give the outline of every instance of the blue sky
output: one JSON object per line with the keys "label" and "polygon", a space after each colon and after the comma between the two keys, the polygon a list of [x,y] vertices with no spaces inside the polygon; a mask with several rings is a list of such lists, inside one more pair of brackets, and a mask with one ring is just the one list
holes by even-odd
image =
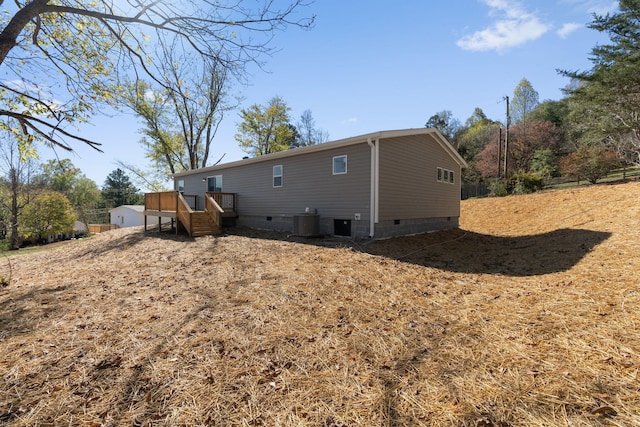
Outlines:
{"label": "blue sky", "polygon": [[[603,35],[586,27],[596,12],[600,14],[616,10],[617,1],[605,0],[400,0],[394,2],[378,0],[318,0],[307,9],[317,17],[315,27],[308,31],[292,28],[276,35],[272,45],[279,50],[265,60],[265,71],[252,67],[248,86],[233,86],[232,93],[243,97],[240,107],[245,108],[256,103],[265,105],[273,96],[281,96],[289,106],[294,123],[305,109],[311,110],[317,126],[328,132],[332,140],[383,130],[423,127],[429,117],[442,110],[449,110],[463,123],[478,106],[492,119],[504,121],[505,111],[504,96],[510,96],[522,78],[527,78],[542,100],[563,98],[561,89],[570,82],[558,74],[557,69],[584,70],[591,68],[589,57],[592,47],[607,41]],[[114,113],[97,117],[91,125],[82,128],[83,135],[103,143],[103,155],[77,144],[75,154],[58,153],[61,158],[68,158],[100,187],[110,172],[117,168],[117,160],[143,167],[148,164],[138,143],[140,126],[134,116]],[[224,155],[224,163],[240,159],[245,155],[234,138],[239,117],[239,110],[228,113],[217,134],[210,157],[213,161]],[[52,154],[42,149],[41,156],[48,159]]]}

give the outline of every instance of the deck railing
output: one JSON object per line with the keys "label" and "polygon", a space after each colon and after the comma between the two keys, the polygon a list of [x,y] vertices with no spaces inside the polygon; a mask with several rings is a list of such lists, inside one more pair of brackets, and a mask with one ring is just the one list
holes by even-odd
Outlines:
{"label": "deck railing", "polygon": [[145,210],[164,211],[176,211],[177,207],[177,192],[173,191],[164,191],[166,192],[145,193]]}
{"label": "deck railing", "polygon": [[[209,192],[205,193],[204,200],[204,211],[199,211],[195,210],[196,196],[190,195],[185,195],[176,191],[164,191],[166,192],[145,193],[145,230],[146,228],[146,215],[170,216],[177,219],[185,228],[192,237],[195,233],[199,235],[210,226],[214,234],[222,232],[222,216],[235,216],[236,200],[235,193]],[[193,207],[187,200],[187,198],[193,198]]]}
{"label": "deck railing", "polygon": [[235,193],[217,192],[207,192],[204,198],[209,197],[213,198],[219,206],[225,211],[232,212],[236,212],[236,197]]}

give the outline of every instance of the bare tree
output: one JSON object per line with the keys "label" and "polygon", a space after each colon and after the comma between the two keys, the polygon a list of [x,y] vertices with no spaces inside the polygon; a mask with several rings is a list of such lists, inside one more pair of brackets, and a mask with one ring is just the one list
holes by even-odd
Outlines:
{"label": "bare tree", "polygon": [[[144,125],[142,143],[155,167],[166,174],[207,167],[212,143],[225,113],[236,105],[230,103],[227,93],[230,71],[219,61],[207,58],[203,61],[183,52],[173,44],[168,46],[161,43],[161,56],[164,60],[156,62],[157,73],[163,77],[162,86],[140,81],[127,85],[128,93],[123,98],[124,103],[143,119]],[[182,67],[178,64],[190,64],[190,67]]]}
{"label": "bare tree", "polygon": [[299,136],[295,139],[294,146],[299,147],[316,144],[327,142],[329,140],[329,136],[328,132],[316,127],[315,120],[312,115],[311,110],[305,110],[301,115],[296,127]]}
{"label": "bare tree", "polygon": [[4,24],[0,32],[0,62],[6,77],[0,85],[0,117],[4,119],[0,126],[20,134],[22,148],[29,148],[36,138],[54,146],[71,150],[70,140],[80,141],[98,149],[101,144],[81,137],[68,128],[70,124],[88,119],[97,105],[116,102],[119,93],[113,91],[123,76],[146,77],[160,85],[165,83],[151,65],[155,46],[159,40],[175,39],[180,48],[202,58],[216,61],[231,72],[241,77],[248,62],[258,62],[271,51],[270,42],[276,32],[290,26],[309,27],[314,19],[299,16],[306,0],[293,0],[283,7],[270,0],[255,2],[231,2],[227,5],[213,0],[188,1],[102,0],[87,2],[76,0],[15,0],[15,6],[3,9]]}

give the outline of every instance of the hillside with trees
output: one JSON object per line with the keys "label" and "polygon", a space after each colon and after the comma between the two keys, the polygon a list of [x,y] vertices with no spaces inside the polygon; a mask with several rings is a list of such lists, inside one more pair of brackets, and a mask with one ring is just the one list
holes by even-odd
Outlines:
{"label": "hillside with trees", "polygon": [[25,161],[21,160],[17,145],[9,140],[0,146],[0,247],[10,249],[18,249],[23,245],[43,243],[87,234],[89,224],[109,223],[108,209],[125,204],[143,204],[143,196],[125,172],[118,168],[109,174],[101,189],[95,182],[88,178],[69,159],[53,160],[38,164],[32,159]]}
{"label": "hillside with trees", "polygon": [[636,1],[622,0],[618,12],[602,16],[596,14],[590,27],[607,35],[611,43],[594,47],[591,55],[592,69],[587,71],[558,71],[571,79],[565,90],[565,99],[541,101],[537,92],[526,78],[522,79],[510,97],[505,97],[506,107],[505,119],[501,122],[488,119],[480,107],[462,124],[447,110],[434,114],[424,126],[438,128],[458,149],[470,166],[462,175],[466,183],[487,183],[497,195],[535,191],[551,178],[559,177],[596,183],[614,169],[640,166],[640,65],[637,54],[640,49],[640,3]]}

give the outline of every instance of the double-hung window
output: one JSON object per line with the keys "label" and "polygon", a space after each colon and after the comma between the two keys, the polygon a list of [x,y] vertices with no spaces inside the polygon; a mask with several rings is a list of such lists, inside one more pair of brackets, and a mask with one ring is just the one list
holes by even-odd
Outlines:
{"label": "double-hung window", "polygon": [[277,166],[273,166],[273,187],[275,188],[282,187],[283,185],[283,166],[281,165],[275,165]]}

